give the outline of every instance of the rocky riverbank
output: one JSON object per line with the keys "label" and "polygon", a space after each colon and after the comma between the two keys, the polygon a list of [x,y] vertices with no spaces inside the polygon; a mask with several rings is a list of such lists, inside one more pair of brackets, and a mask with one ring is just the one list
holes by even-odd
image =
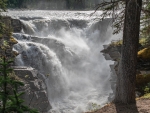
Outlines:
{"label": "rocky riverbank", "polygon": [[[150,113],[150,107],[149,102],[150,104],[150,98],[149,94],[147,94],[148,96],[141,97],[136,99],[136,104],[125,105],[123,104],[118,104],[110,103],[101,108],[101,109],[90,112],[86,112],[89,113]],[[111,83],[111,87],[113,91],[113,93],[109,95],[109,100],[112,101],[114,97],[116,85],[116,79],[117,75],[116,74],[118,70],[119,58],[120,60],[121,45],[117,45],[113,46],[111,44],[109,45],[104,45],[104,49],[101,51],[105,57],[106,60],[110,60],[114,61],[114,64],[112,65],[110,65],[111,71],[112,72],[110,81]],[[148,54],[150,50],[146,48],[141,48],[141,51],[138,52],[138,58],[137,75],[137,86],[140,85],[139,82],[140,80],[140,83],[143,83],[146,78],[147,82],[148,80],[145,76],[145,79],[139,78],[139,74],[141,74],[141,78],[142,76],[142,74],[147,75],[145,74],[149,74],[149,68],[146,67],[149,67],[149,57],[146,59],[144,59],[139,56],[144,56]],[[138,94],[137,96],[139,96]]]}
{"label": "rocky riverbank", "polygon": [[149,102],[150,104],[150,99],[144,98],[139,98],[141,99],[137,99],[136,104],[124,105],[119,104],[115,104],[111,103],[105,106],[99,110],[98,110],[91,112],[86,112],[89,113],[150,113],[150,107]]}

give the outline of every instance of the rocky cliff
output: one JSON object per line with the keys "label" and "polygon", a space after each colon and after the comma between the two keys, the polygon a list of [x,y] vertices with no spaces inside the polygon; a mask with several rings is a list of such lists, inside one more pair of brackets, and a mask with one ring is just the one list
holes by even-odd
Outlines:
{"label": "rocky cliff", "polygon": [[[22,98],[25,100],[24,104],[32,108],[36,108],[40,113],[48,113],[48,112],[51,108],[51,106],[49,102],[47,94],[47,90],[46,86],[44,82],[45,80],[44,75],[41,74],[36,70],[30,67],[30,68],[28,67],[12,66],[14,70],[15,74],[19,79],[19,80],[23,81],[25,85],[19,89],[21,92],[25,92],[25,93]],[[7,17],[3,17],[1,21],[9,31],[9,28],[14,33],[18,33],[22,31],[23,26],[20,20],[11,18],[12,17],[5,16]],[[12,50],[13,44],[17,43],[17,42],[14,38],[10,36],[6,36],[4,35],[0,41],[1,42],[3,42],[3,39],[7,40],[10,44],[8,44],[12,46],[5,52],[5,53],[7,57],[11,57],[11,58],[15,56],[12,55]],[[0,50],[0,54],[2,54],[2,50]]]}
{"label": "rocky cliff", "polygon": [[26,93],[21,97],[25,100],[24,104],[27,105],[32,108],[36,108],[40,113],[47,113],[51,108],[51,106],[48,100],[47,93],[47,89],[45,83],[44,84],[45,78],[41,76],[44,76],[37,72],[38,71],[33,68],[29,67],[24,67],[16,66],[14,67],[13,67],[15,74],[16,75],[18,76],[20,80],[24,82],[25,85],[19,89],[19,91],[24,92]]}
{"label": "rocky cliff", "polygon": [[111,79],[110,77],[111,87],[113,92],[111,93],[109,97],[109,101],[112,101],[113,100],[116,88],[116,84],[117,74],[119,62],[121,49],[121,46],[115,46],[107,45],[102,46],[105,48],[100,52],[102,52],[106,60],[110,60],[114,61],[114,64],[110,65],[111,71]]}
{"label": "rocky cliff", "polygon": [[12,29],[12,31],[16,33],[17,32],[21,32],[23,26],[20,20],[16,19],[14,19],[8,16],[4,16],[2,19],[3,23],[8,27],[11,29]]}
{"label": "rocky cliff", "polygon": [[[136,96],[138,97],[142,95],[142,92],[144,95],[144,92],[140,89],[142,86],[143,85],[144,88],[145,86],[142,84],[145,84],[149,83],[150,79],[149,78],[150,70],[149,66],[150,68],[150,61],[149,57],[150,49],[148,48],[141,49],[144,48],[140,46],[138,47],[142,50],[140,50],[138,53],[137,69],[136,84]],[[111,76],[110,80],[111,84],[111,89],[112,87],[113,93],[108,97],[110,97],[109,100],[112,101],[115,93],[116,87],[116,83],[118,68],[119,62],[121,55],[120,57],[121,51],[121,45],[114,45],[108,44],[110,45],[104,45],[104,49],[101,51],[105,57],[106,60],[110,60],[114,61],[114,64],[110,65],[111,71]]]}

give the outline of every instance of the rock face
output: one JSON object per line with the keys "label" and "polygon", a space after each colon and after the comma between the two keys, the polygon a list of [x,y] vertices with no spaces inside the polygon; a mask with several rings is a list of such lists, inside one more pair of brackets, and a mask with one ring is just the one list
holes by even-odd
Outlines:
{"label": "rock face", "polygon": [[[32,108],[38,109],[37,110],[41,113],[48,113],[48,112],[51,108],[51,106],[48,100],[47,94],[47,90],[46,86],[44,82],[46,78],[43,77],[45,76],[41,74],[36,70],[32,68],[27,67],[13,66],[14,71],[16,76],[18,76],[21,81],[23,81],[25,85],[18,90],[25,93],[22,97],[22,99],[25,101],[24,104]],[[4,24],[8,29],[12,29],[12,32],[17,33],[21,32],[23,27],[23,26],[20,20],[16,19],[12,19],[11,17],[5,16],[7,17],[2,17],[2,19],[0,21],[4,23]],[[17,43],[13,37],[12,38],[8,36],[8,42],[10,42],[11,48],[8,49],[5,54],[8,56],[10,56],[12,59],[12,54],[11,56],[13,44]],[[0,45],[2,41],[3,42],[4,41],[0,40]],[[7,36],[4,36],[5,40],[6,39],[5,37]],[[0,51],[1,54],[3,52],[1,51]],[[14,52],[13,54],[15,54]]]}
{"label": "rock face", "polygon": [[16,19],[12,19],[11,17],[6,16],[2,18],[2,20],[5,24],[7,27],[11,28],[14,33],[21,32],[21,31],[23,27],[23,26],[20,20]]}
{"label": "rock face", "polygon": [[32,68],[26,67],[21,67],[15,66],[14,68],[13,66],[15,74],[23,81],[25,85],[19,90],[24,92],[25,92],[25,93],[22,98],[25,100],[24,104],[30,106],[31,108],[35,108],[41,113],[48,113],[48,112],[51,108],[51,106],[48,100],[46,89],[46,86],[43,80],[44,80],[46,79],[42,77],[40,73],[38,73],[38,71]]}
{"label": "rock face", "polygon": [[23,27],[21,22],[19,21],[21,20],[15,19],[11,19],[11,25],[13,29],[13,32],[21,32],[22,28]]}
{"label": "rock face", "polygon": [[116,46],[104,45],[103,47],[105,48],[101,51],[105,57],[106,60],[110,60],[114,61],[114,64],[110,65],[111,71],[111,78],[110,79],[112,91],[113,91],[109,96],[108,100],[111,101],[113,100],[116,88],[116,84],[117,74],[119,62],[120,56],[120,52],[121,48],[120,50],[121,47]]}

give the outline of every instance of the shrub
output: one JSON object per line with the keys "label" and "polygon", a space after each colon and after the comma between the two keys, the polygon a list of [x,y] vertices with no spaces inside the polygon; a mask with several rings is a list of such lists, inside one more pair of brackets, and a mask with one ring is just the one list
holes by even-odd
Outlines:
{"label": "shrub", "polygon": [[144,74],[146,75],[138,74],[136,77],[136,87],[139,92],[143,95],[150,92],[150,74]]}
{"label": "shrub", "polygon": [[150,74],[146,74],[142,75],[143,74],[138,74],[136,77],[136,85],[139,86],[144,86],[148,83],[150,82]]}
{"label": "shrub", "polygon": [[150,47],[146,48],[145,48],[139,51],[138,54],[138,58],[140,58],[146,60],[150,60]]}

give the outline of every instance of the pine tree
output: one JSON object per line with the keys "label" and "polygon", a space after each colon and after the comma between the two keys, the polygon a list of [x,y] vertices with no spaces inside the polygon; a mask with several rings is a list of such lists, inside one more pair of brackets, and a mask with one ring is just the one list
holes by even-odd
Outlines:
{"label": "pine tree", "polygon": [[139,41],[140,25],[140,18],[142,6],[142,0],[125,0],[127,1],[121,0],[123,1],[117,0],[112,0],[110,1],[106,1],[100,4],[98,8],[101,7],[103,10],[102,19],[103,19],[108,16],[112,16],[113,18],[113,25],[116,29],[115,28],[114,33],[117,33],[123,29],[123,42],[122,46],[121,57],[119,66],[119,70],[117,74],[117,82],[115,98],[114,102],[118,103],[123,103],[127,104],[131,103],[135,103],[135,87],[136,73],[137,57],[137,53]]}

